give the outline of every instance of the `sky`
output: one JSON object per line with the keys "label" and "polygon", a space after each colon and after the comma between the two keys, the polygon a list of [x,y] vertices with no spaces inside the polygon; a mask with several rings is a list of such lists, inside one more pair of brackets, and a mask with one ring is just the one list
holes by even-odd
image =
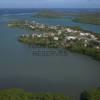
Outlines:
{"label": "sky", "polygon": [[0,8],[100,8],[100,0],[0,0]]}

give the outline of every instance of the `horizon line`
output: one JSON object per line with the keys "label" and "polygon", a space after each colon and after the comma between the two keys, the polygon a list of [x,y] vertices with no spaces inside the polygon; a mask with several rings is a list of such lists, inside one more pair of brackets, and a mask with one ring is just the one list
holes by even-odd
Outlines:
{"label": "horizon line", "polygon": [[35,8],[23,7],[24,8],[20,7],[18,8],[17,6],[16,8],[10,7],[12,8],[8,7],[1,7],[0,9],[100,9],[100,8],[96,7],[98,8],[90,8],[92,7],[88,8],[87,7],[83,8],[59,8],[61,7],[57,8],[41,8],[43,7],[39,8],[40,7]]}

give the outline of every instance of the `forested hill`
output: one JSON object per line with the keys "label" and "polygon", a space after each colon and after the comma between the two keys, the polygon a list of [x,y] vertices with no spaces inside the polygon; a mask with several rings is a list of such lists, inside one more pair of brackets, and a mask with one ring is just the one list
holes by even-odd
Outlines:
{"label": "forested hill", "polygon": [[72,20],[76,22],[89,24],[100,25],[100,13],[96,13],[94,14],[82,14],[74,19]]}
{"label": "forested hill", "polygon": [[65,16],[66,15],[62,12],[60,12],[49,10],[44,10],[39,12],[35,15],[34,16],[34,17],[38,17],[47,18],[61,18]]}

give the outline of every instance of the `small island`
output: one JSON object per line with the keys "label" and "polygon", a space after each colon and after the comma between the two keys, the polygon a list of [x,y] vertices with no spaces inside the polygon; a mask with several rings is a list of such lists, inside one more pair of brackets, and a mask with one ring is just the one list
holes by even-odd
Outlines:
{"label": "small island", "polygon": [[[23,21],[23,22],[18,21],[16,22],[12,22],[7,25],[10,27],[25,28],[25,29],[27,28],[33,30],[33,33],[31,34],[24,34],[20,36],[18,40],[23,43],[30,45],[34,45],[46,47],[53,48],[62,48],[68,50],[72,52],[75,52],[90,56],[95,59],[98,60],[100,60],[100,35],[99,35],[95,33],[84,30],[83,30],[79,27],[62,26],[58,25],[53,26],[51,25],[52,26],[47,25],[34,22]],[[37,34],[35,32],[36,30],[37,32],[37,30],[43,33]]]}

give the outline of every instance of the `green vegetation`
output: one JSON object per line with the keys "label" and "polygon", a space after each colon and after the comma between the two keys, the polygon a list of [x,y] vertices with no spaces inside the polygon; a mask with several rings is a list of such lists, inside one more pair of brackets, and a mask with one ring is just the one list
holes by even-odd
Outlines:
{"label": "green vegetation", "polygon": [[45,93],[30,93],[25,91],[21,89],[7,89],[3,90],[0,90],[0,100],[71,100],[70,97],[65,96],[61,94],[57,94]]}
{"label": "green vegetation", "polygon": [[83,14],[82,16],[82,14],[78,17],[77,17],[74,19],[72,20],[76,22],[89,24],[100,25],[100,14],[98,13],[96,14]]}
{"label": "green vegetation", "polygon": [[56,48],[60,47],[60,42],[57,42],[52,39],[52,37],[47,37],[49,38],[45,37],[47,38],[43,37],[45,38],[41,37],[42,38],[38,37],[40,38],[36,37],[32,38],[32,36],[30,35],[29,36],[25,36],[23,37],[22,35],[19,39],[19,42],[21,42],[25,44],[32,45],[42,46],[45,47]]}
{"label": "green vegetation", "polygon": [[81,46],[77,45],[73,45],[75,46],[72,46],[68,48],[66,48],[72,52],[75,52],[89,56],[96,60],[100,60],[100,51],[94,48]]}
{"label": "green vegetation", "polygon": [[47,11],[42,11],[38,13],[35,15],[33,16],[35,17],[39,18],[37,17],[46,18],[60,18],[64,17],[64,14],[60,12],[53,11],[45,10]]}
{"label": "green vegetation", "polygon": [[[33,93],[27,92],[21,89],[11,88],[13,89],[6,89],[0,90],[0,100],[71,100],[74,98],[66,96],[62,94],[52,93],[54,94],[50,93]],[[100,100],[100,88],[96,88],[98,89],[88,90],[90,91],[85,91],[80,94],[80,100]]]}
{"label": "green vegetation", "polygon": [[[55,94],[49,93],[32,93],[24,91],[25,90],[19,89],[14,88],[12,89],[6,89],[0,90],[0,100],[72,100],[72,97],[69,97],[62,94],[58,94],[54,93]],[[100,88],[98,88],[96,89],[82,92],[80,96],[80,100],[100,100]]]}
{"label": "green vegetation", "polygon": [[85,31],[87,30],[83,30],[80,26],[68,26],[66,27],[70,28],[74,30],[81,31]]}
{"label": "green vegetation", "polygon": [[[33,24],[32,23],[28,21],[28,22],[24,20],[14,20],[16,21],[12,21],[8,22],[8,27],[13,28],[18,28],[22,29],[29,30],[29,31],[33,29],[27,25],[29,25]],[[27,24],[27,23],[28,23],[29,24]]]}
{"label": "green vegetation", "polygon": [[92,90],[88,91],[84,91],[81,95],[80,98],[80,100],[100,100],[100,88]]}
{"label": "green vegetation", "polygon": [[[25,36],[23,37],[22,35],[19,39],[20,42],[31,45],[34,45],[46,47],[59,48],[66,48],[64,49],[68,50],[72,52],[75,52],[83,54],[91,57],[96,60],[100,60],[100,50],[95,49],[97,48],[93,48],[90,46],[88,47],[84,47],[84,44],[80,43],[82,42],[72,41],[70,44],[69,42],[67,46],[64,45],[66,44],[62,44],[62,40],[59,40],[58,42],[52,39],[52,37],[47,37],[49,38],[45,37],[47,38],[40,37],[42,38],[38,37],[40,38],[36,37],[32,38],[32,36]],[[92,43],[91,44],[92,46]]]}
{"label": "green vegetation", "polygon": [[9,22],[8,26],[11,27],[24,27],[25,21],[21,20],[17,20]]}

